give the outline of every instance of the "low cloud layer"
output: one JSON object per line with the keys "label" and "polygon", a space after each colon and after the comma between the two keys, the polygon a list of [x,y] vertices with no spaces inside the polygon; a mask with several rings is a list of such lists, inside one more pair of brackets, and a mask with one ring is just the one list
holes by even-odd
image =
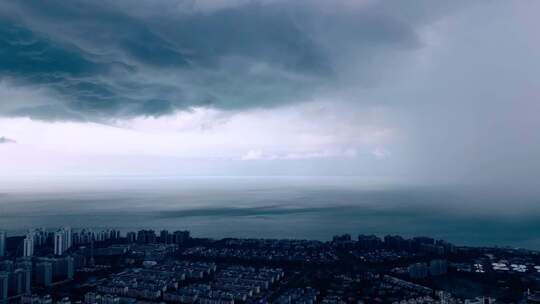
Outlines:
{"label": "low cloud layer", "polygon": [[310,100],[321,95],[333,95],[340,91],[376,86],[388,69],[388,64],[397,65],[406,60],[412,51],[422,47],[418,32],[420,28],[435,21],[459,7],[457,3],[447,7],[421,2],[414,5],[418,10],[386,1],[354,1],[340,0],[330,5],[325,1],[193,1],[171,0],[156,2],[106,1],[27,1],[0,3],[0,77],[9,90],[48,91],[33,98],[4,100],[0,108],[0,116],[23,116],[47,120],[101,120],[142,116],[159,116],[196,107],[207,107],[229,110],[269,107]]}

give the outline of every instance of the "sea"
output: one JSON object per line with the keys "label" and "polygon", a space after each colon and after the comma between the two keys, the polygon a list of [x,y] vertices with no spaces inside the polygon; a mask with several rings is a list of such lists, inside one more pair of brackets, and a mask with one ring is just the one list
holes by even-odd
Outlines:
{"label": "sea", "polygon": [[190,230],[193,237],[210,238],[223,238],[227,237],[329,240],[335,235],[348,233],[355,237],[359,234],[397,234],[405,237],[426,236],[447,240],[457,245],[480,246],[500,246],[540,250],[540,195],[536,192],[504,186],[436,185],[423,185],[403,184],[349,177],[147,177],[133,176],[103,177],[36,177],[4,180],[0,185],[0,229],[11,235],[23,234],[30,228],[54,229],[61,226],[96,229],[115,228],[124,232],[145,229]]}

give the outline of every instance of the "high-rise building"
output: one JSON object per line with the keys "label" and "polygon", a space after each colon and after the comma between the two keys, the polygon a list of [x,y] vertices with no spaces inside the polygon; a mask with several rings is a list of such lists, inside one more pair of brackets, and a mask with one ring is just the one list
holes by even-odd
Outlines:
{"label": "high-rise building", "polygon": [[432,248],[435,242],[436,241],[432,238],[428,237],[414,237],[412,240],[414,245],[414,249],[419,250],[425,250],[423,251],[429,250]]}
{"label": "high-rise building", "polygon": [[14,270],[14,262],[10,260],[5,260],[1,262],[0,263],[0,271],[11,272]]}
{"label": "high-rise building", "polygon": [[31,233],[33,236],[34,242],[34,246],[37,247],[44,246],[47,240],[47,233],[44,228],[39,228],[41,229],[34,229],[28,233]]}
{"label": "high-rise building", "polygon": [[29,294],[31,293],[32,279],[32,274],[33,276],[32,269],[32,262],[29,260],[26,260],[19,262],[16,264],[18,269],[21,269],[23,274],[22,283],[23,294]]}
{"label": "high-rise building", "polygon": [[395,235],[396,236],[390,235],[386,235],[384,238],[384,244],[386,248],[396,250],[401,250],[405,241],[401,236]]}
{"label": "high-rise building", "polygon": [[34,253],[34,245],[35,243],[33,234],[29,233],[28,233],[23,242],[23,256],[26,257],[32,257]]}
{"label": "high-rise building", "polygon": [[448,268],[446,260],[436,259],[437,260],[433,260],[430,262],[429,269],[430,275],[435,276],[443,275],[447,273],[447,268]]}
{"label": "high-rise building", "polygon": [[72,229],[69,227],[65,227],[62,229],[64,232],[64,242],[65,246],[64,247],[64,251],[70,249],[72,246]]}
{"label": "high-rise building", "polygon": [[73,236],[72,231],[70,227],[63,227],[54,233],[54,251],[55,255],[61,255],[71,248],[73,244]]}
{"label": "high-rise building", "polygon": [[53,272],[52,263],[50,262],[41,262],[36,264],[36,283],[43,286],[50,286],[52,283],[52,278]]}
{"label": "high-rise building", "polygon": [[137,242],[140,243],[155,243],[156,241],[156,235],[154,230],[139,230],[137,234]]}
{"label": "high-rise building", "polygon": [[382,241],[378,236],[374,235],[359,235],[358,238],[358,245],[360,249],[369,251],[372,250],[380,248],[382,244]]}
{"label": "high-rise building", "polygon": [[349,234],[344,234],[342,235],[337,235],[333,236],[333,240],[334,242],[338,242],[351,241],[351,235]]}
{"label": "high-rise building", "polygon": [[74,258],[70,256],[71,257],[66,257],[66,262],[65,260],[66,266],[66,276],[68,279],[72,279],[74,278],[75,270],[75,260]]}
{"label": "high-rise building", "polygon": [[137,236],[135,232],[128,232],[126,236],[128,243],[133,243],[137,240],[136,239]]}
{"label": "high-rise building", "polygon": [[72,238],[72,244],[75,245],[81,244],[80,237],[79,233],[75,232],[74,231]]}
{"label": "high-rise building", "polygon": [[410,265],[408,268],[408,272],[410,277],[416,279],[422,279],[427,277],[428,275],[428,267],[426,263],[417,263]]}
{"label": "high-rise building", "polygon": [[61,255],[64,253],[65,249],[65,234],[63,230],[60,230],[56,232],[54,236],[54,254],[57,255]]}
{"label": "high-rise building", "polygon": [[6,252],[6,232],[4,231],[0,231],[0,257],[1,257],[5,256]]}
{"label": "high-rise building", "polygon": [[164,230],[160,231],[160,242],[163,243],[167,243],[169,238],[169,232],[167,230]]}
{"label": "high-rise building", "polygon": [[175,231],[173,234],[173,242],[176,244],[184,244],[190,237],[190,232],[188,231]]}
{"label": "high-rise building", "polygon": [[6,272],[0,272],[0,303],[2,303],[7,300],[8,294],[8,290],[9,286],[8,284],[9,278],[9,274]]}
{"label": "high-rise building", "polygon": [[53,278],[55,281],[58,280],[73,279],[75,266],[74,265],[74,258],[69,256],[66,257],[54,259],[53,264]]}
{"label": "high-rise building", "polygon": [[32,271],[31,267],[29,268],[23,268],[23,293],[25,294],[29,294],[31,293],[32,279]]}
{"label": "high-rise building", "polygon": [[19,268],[9,274],[9,291],[10,297],[12,296],[21,295],[24,291],[24,270]]}

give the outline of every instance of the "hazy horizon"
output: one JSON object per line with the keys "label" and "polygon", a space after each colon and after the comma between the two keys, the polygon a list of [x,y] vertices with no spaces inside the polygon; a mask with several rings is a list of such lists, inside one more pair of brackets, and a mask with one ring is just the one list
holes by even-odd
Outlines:
{"label": "hazy horizon", "polygon": [[475,187],[393,185],[384,183],[367,183],[357,179],[340,177],[284,177],[256,178],[250,177],[174,178],[98,178],[89,183],[86,179],[33,182],[34,189],[16,189],[4,184],[0,188],[0,228],[20,235],[27,229],[39,227],[55,228],[59,225],[69,225],[76,229],[87,228],[116,228],[124,232],[141,229],[189,229],[195,237],[297,238],[327,240],[337,234],[397,234],[410,237],[423,235],[445,239],[459,245],[512,246],[540,250],[540,210],[539,197],[503,189],[488,191]]}

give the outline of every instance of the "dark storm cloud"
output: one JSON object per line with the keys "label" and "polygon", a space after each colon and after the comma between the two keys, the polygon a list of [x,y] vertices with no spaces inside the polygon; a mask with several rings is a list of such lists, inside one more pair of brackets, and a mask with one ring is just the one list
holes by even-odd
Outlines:
{"label": "dark storm cloud", "polygon": [[23,100],[3,101],[14,103],[0,114],[6,116],[26,116],[42,119],[94,120],[131,117],[143,115],[158,116],[199,106],[213,107],[229,110],[272,106],[305,100],[318,93],[330,91],[344,79],[358,79],[360,84],[372,85],[378,66],[371,59],[390,52],[414,50],[421,45],[417,36],[417,28],[434,18],[404,11],[403,15],[383,1],[358,5],[338,1],[332,7],[321,1],[297,1],[243,2],[209,10],[194,9],[187,1],[163,1],[147,7],[149,3],[120,2],[80,1],[21,1],[0,3],[0,78],[27,88],[46,87],[55,95],[42,102],[27,102]]}
{"label": "dark storm cloud", "polygon": [[4,137],[0,137],[0,144],[3,144],[16,143],[16,141],[12,139]]}

